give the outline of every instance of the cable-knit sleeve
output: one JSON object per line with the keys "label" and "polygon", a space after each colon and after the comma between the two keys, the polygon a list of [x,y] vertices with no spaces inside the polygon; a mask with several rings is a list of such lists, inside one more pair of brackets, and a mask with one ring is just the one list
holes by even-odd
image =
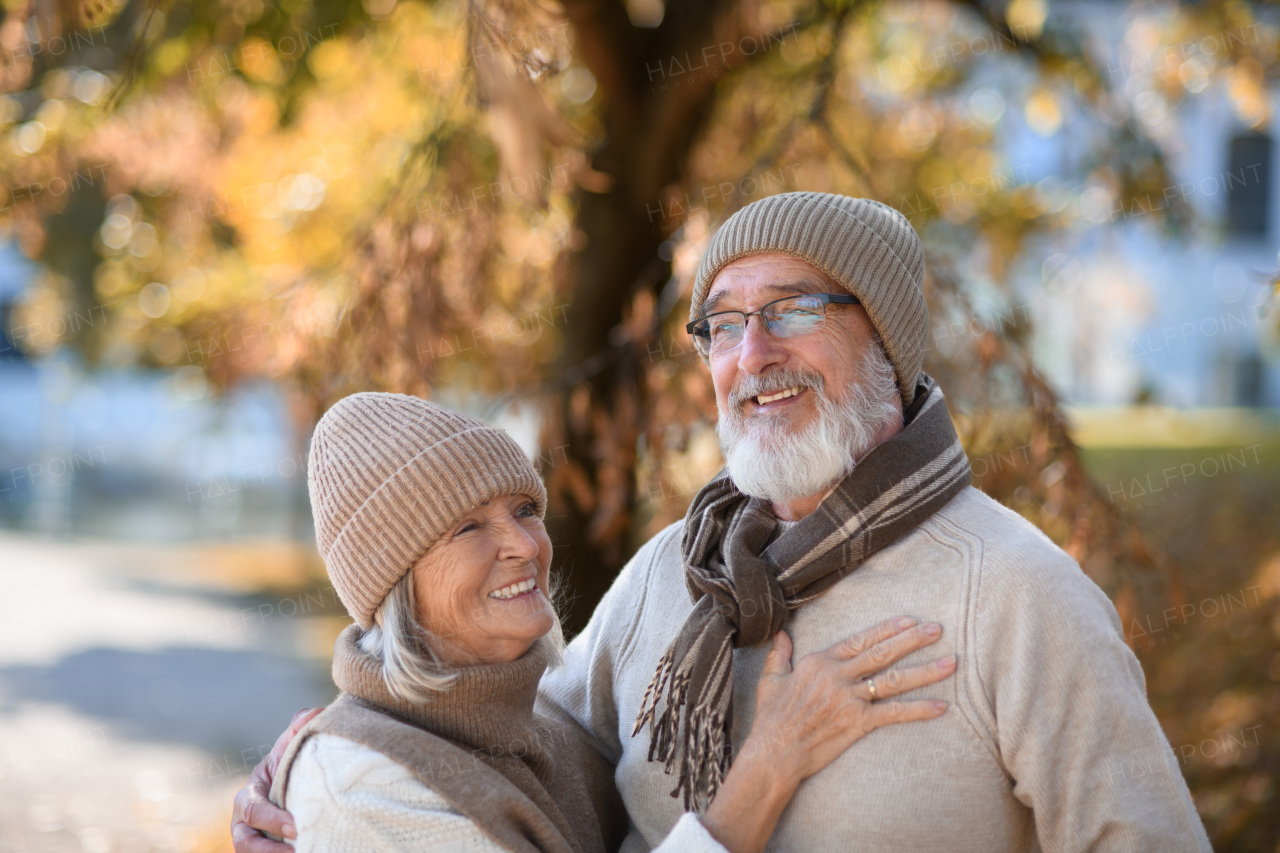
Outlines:
{"label": "cable-knit sleeve", "polygon": [[471,820],[455,810],[438,794],[418,780],[407,768],[374,750],[335,735],[316,734],[303,745],[292,766],[286,804],[293,817],[299,835],[293,846],[301,853],[413,853],[504,853],[504,849],[483,833]]}

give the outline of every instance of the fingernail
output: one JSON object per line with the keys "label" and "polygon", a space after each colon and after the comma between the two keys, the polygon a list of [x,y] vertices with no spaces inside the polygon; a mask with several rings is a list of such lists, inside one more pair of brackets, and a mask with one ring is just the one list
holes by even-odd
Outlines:
{"label": "fingernail", "polygon": [[948,706],[947,702],[939,700],[933,702],[934,707],[939,711],[945,711]]}
{"label": "fingernail", "polygon": [[936,636],[940,635],[942,628],[940,624],[935,622],[933,622],[926,625],[924,628],[925,633],[931,636]]}
{"label": "fingernail", "polygon": [[936,661],[936,666],[941,669],[947,669],[955,665],[956,661],[956,655],[950,655]]}
{"label": "fingernail", "polygon": [[903,629],[911,627],[916,624],[916,620],[911,617],[903,617],[897,620],[896,625],[897,629]]}
{"label": "fingernail", "polygon": [[297,835],[294,825],[290,823],[286,823],[282,825],[282,836],[291,839],[296,839]]}

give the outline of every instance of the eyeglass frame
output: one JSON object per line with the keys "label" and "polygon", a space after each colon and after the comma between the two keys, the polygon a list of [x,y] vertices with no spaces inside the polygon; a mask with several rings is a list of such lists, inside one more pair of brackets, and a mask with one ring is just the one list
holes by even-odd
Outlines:
{"label": "eyeglass frame", "polygon": [[[775,334],[769,327],[769,321],[763,317],[763,313],[772,306],[780,302],[807,297],[820,299],[822,306],[822,317],[825,324],[827,305],[832,304],[844,304],[857,305],[862,304],[860,299],[850,294],[812,293],[796,293],[770,301],[755,311],[747,312],[734,310],[713,312],[702,316],[686,324],[685,329],[694,339],[696,348],[699,336],[695,334],[694,327],[698,324],[713,317],[728,314],[739,314],[743,316],[743,339],[745,337],[748,318],[759,315],[770,334]],[[707,351],[703,356],[709,359],[711,354],[711,343],[708,335]],[[812,329],[807,334],[818,329]]]}

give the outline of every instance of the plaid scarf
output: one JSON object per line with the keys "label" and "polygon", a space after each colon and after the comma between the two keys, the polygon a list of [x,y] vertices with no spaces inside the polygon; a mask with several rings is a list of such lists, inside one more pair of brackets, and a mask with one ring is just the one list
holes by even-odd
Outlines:
{"label": "plaid scarf", "polygon": [[730,763],[733,683],[732,649],[764,643],[783,627],[790,611],[816,598],[877,552],[913,530],[970,483],[969,466],[936,382],[921,372],[913,402],[905,414],[906,427],[894,437],[872,449],[812,514],[771,543],[778,522],[767,501],[742,496],[723,470],[695,496],[686,516],[682,544],[683,565],[694,608],[660,662],[645,694],[632,734],[633,738],[648,722],[651,736],[648,760],[663,761],[669,775],[678,764],[678,784],[671,796],[683,795],[685,808],[704,807],[714,796]]}

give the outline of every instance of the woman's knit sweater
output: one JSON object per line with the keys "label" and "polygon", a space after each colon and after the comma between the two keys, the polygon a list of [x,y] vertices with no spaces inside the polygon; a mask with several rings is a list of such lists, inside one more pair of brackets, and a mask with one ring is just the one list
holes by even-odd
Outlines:
{"label": "woman's knit sweater", "polygon": [[[507,853],[505,849],[405,766],[372,749],[334,735],[314,735],[294,760],[287,802],[299,830],[299,840],[293,844],[300,853],[351,853],[375,850],[390,853]],[[661,853],[725,853],[691,812],[684,815],[657,849]]]}
{"label": "woman's knit sweater", "polygon": [[[405,703],[387,692],[377,662],[357,648],[358,627],[352,626],[339,639],[335,650],[334,677],[344,694],[297,735],[276,772],[271,799],[292,811],[298,832],[297,849],[311,851],[450,851],[454,853],[513,850],[525,853],[602,853],[616,849],[628,826],[612,778],[612,768],[569,726],[550,722],[532,711],[538,682],[549,658],[541,642],[513,663],[459,668],[455,685],[427,703]],[[674,828],[662,849],[667,853],[725,853],[691,814]]]}

